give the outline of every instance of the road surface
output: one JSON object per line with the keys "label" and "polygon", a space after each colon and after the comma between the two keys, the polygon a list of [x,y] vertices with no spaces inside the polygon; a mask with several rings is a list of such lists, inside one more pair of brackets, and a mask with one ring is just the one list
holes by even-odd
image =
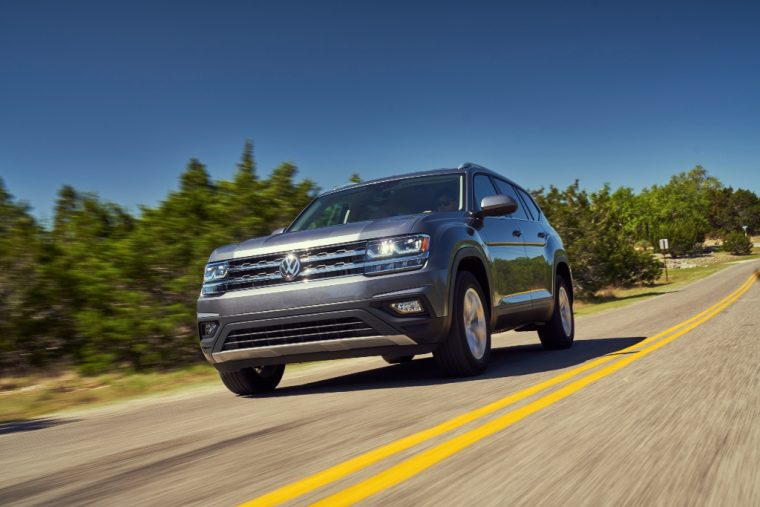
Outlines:
{"label": "road surface", "polygon": [[359,501],[366,505],[760,505],[760,283],[747,283],[760,260],[737,264],[681,290],[610,311],[577,319],[576,343],[571,350],[543,352],[534,333],[505,333],[494,337],[493,363],[485,375],[470,379],[440,379],[430,359],[422,358],[409,364],[389,366],[377,358],[339,361],[287,371],[281,388],[266,398],[237,398],[226,391],[221,384],[58,418],[0,427],[0,505],[234,505],[261,498],[302,505],[324,500],[326,506]]}

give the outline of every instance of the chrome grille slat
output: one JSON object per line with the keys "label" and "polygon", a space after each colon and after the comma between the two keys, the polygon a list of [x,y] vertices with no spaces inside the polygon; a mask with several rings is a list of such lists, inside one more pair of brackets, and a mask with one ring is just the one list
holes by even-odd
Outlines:
{"label": "chrome grille slat", "polygon": [[250,263],[245,263],[237,265],[229,268],[229,272],[240,272],[256,270],[279,269],[280,261],[282,260],[281,258],[273,261]]}
{"label": "chrome grille slat", "polygon": [[300,276],[307,276],[315,274],[328,273],[339,271],[348,270],[363,270],[365,263],[363,262],[358,262],[356,263],[341,263],[331,266],[319,266],[307,268],[302,271]]}
{"label": "chrome grille slat", "polygon": [[350,251],[344,250],[339,251],[332,254],[322,253],[313,255],[309,255],[301,259],[301,263],[309,263],[317,261],[323,262],[327,260],[332,260],[350,257],[356,257],[361,256],[362,258],[365,254],[365,249],[361,249],[351,250]]}
{"label": "chrome grille slat", "polygon": [[278,272],[277,273],[265,274],[249,275],[245,275],[225,282],[229,284],[242,283],[263,280],[272,280],[281,279],[282,275]]}

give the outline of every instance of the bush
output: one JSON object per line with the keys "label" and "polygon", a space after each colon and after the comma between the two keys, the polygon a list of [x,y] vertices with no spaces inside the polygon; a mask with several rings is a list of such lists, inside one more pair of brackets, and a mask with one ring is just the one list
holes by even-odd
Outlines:
{"label": "bush", "polygon": [[740,232],[732,232],[725,235],[723,242],[723,249],[734,255],[747,255],[752,252],[753,244],[749,237]]}
{"label": "bush", "polygon": [[698,255],[703,251],[704,232],[703,234],[696,224],[685,221],[679,221],[677,222],[665,224],[660,228],[661,232],[660,237],[669,239],[669,246],[668,253],[674,258]]}

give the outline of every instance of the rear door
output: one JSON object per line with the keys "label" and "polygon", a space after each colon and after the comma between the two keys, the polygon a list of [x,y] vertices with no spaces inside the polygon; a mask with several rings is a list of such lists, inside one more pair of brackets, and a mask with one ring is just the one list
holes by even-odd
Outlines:
{"label": "rear door", "polygon": [[554,271],[552,249],[547,244],[550,235],[545,221],[541,220],[541,212],[529,194],[519,187],[513,187],[520,196],[529,216],[528,220],[521,225],[524,235],[523,235],[528,256],[531,260],[531,268],[533,280],[532,285],[532,297],[535,307],[539,314],[544,314],[551,311],[553,300]]}

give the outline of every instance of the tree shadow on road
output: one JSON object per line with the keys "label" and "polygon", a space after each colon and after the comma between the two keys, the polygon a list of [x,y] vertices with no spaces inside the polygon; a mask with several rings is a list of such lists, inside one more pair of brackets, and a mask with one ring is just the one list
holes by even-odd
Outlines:
{"label": "tree shadow on road", "polygon": [[673,293],[680,292],[680,289],[672,289],[674,290],[650,291],[641,293],[622,296],[606,295],[595,296],[585,301],[595,304],[614,302],[628,301],[640,299],[646,299]]}
{"label": "tree shadow on road", "polygon": [[23,432],[34,431],[51,427],[67,423],[74,421],[70,419],[42,418],[42,419],[21,420],[8,422],[0,423],[0,435]]}
{"label": "tree shadow on road", "polygon": [[427,357],[403,364],[393,365],[312,382],[280,388],[264,397],[277,397],[306,395],[320,393],[343,392],[402,387],[408,387],[477,381],[481,379],[515,377],[562,369],[575,366],[598,357],[618,352],[645,339],[645,337],[619,337],[576,340],[572,348],[564,350],[547,351],[539,344],[509,346],[493,349],[488,370],[480,376],[464,378],[446,378],[439,372],[432,358]]}

